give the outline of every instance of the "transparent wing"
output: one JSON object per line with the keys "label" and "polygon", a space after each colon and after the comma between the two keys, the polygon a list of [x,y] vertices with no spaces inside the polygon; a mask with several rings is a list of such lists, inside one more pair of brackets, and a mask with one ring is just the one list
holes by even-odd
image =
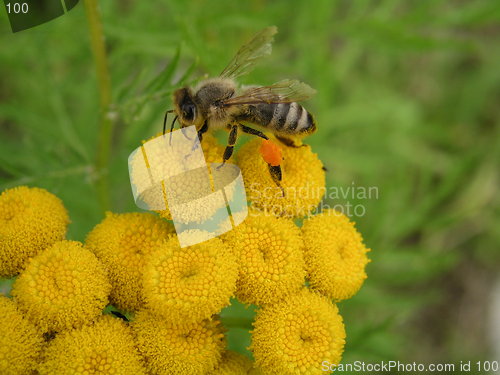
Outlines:
{"label": "transparent wing", "polygon": [[241,47],[233,58],[220,75],[220,77],[227,78],[234,78],[249,73],[257,62],[263,57],[271,54],[273,38],[277,31],[277,26],[271,26],[264,29],[255,35],[251,41]]}
{"label": "transparent wing", "polygon": [[253,88],[251,88],[245,91],[239,96],[230,98],[224,101],[222,105],[227,106],[247,104],[272,103],[278,103],[299,102],[307,99],[314,95],[316,91],[308,85],[302,82],[295,80],[286,79],[275,83],[273,85]]}

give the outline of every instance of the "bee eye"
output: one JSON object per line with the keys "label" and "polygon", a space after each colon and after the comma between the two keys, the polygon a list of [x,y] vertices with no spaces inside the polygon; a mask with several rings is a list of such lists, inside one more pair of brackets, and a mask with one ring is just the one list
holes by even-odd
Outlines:
{"label": "bee eye", "polygon": [[184,119],[190,121],[194,119],[196,110],[194,104],[186,104],[182,106],[182,114]]}

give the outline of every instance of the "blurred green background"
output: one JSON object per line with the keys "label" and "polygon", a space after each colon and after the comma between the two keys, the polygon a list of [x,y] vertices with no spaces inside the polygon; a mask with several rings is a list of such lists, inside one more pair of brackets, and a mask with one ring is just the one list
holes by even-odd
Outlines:
{"label": "blurred green background", "polygon": [[[359,295],[339,305],[349,334],[343,362],[397,360],[408,362],[439,363],[495,359],[491,324],[500,317],[491,317],[493,287],[499,281],[500,245],[498,197],[500,138],[500,3],[495,0],[346,1],[334,0],[312,1],[137,1],[100,1],[112,91],[112,107],[106,118],[114,125],[109,168],[98,170],[95,165],[100,124],[99,91],[83,2],[64,16],[30,30],[12,34],[2,7],[0,26],[0,190],[20,185],[43,186],[63,199],[72,219],[68,237],[82,241],[88,231],[104,216],[95,181],[109,180],[110,209],[116,212],[135,211],[128,178],[127,157],[142,141],[160,131],[165,110],[171,108],[170,92],[181,84],[194,82],[205,74],[217,76],[242,43],[267,25],[279,26],[272,55],[241,82],[266,85],[286,77],[304,80],[319,91],[305,106],[316,116],[319,131],[307,140],[328,168],[327,185],[346,189],[353,186],[378,187],[378,199],[338,199],[327,203],[362,205],[365,215],[353,217],[372,251],[367,280]],[[232,330],[231,346],[242,349],[248,343]]]}

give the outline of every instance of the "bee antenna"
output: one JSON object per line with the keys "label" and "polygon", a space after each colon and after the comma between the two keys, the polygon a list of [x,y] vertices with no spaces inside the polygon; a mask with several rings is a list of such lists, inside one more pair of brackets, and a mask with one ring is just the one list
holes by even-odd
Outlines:
{"label": "bee antenna", "polygon": [[165,113],[163,125],[163,135],[165,135],[166,130],[166,126],[167,118],[169,113],[173,113],[175,111],[173,110],[167,110]]}
{"label": "bee antenna", "polygon": [[170,135],[169,144],[171,145],[172,138],[172,134],[174,127],[174,125],[178,117],[177,115],[176,115],[173,120],[171,126],[170,131]]}

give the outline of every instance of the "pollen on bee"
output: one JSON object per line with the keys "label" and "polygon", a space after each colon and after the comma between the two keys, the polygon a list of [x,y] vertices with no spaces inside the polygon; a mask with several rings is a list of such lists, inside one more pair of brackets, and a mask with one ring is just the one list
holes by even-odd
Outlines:
{"label": "pollen on bee", "polygon": [[282,152],[280,147],[276,144],[270,140],[263,139],[261,146],[259,150],[265,162],[272,166],[280,166],[282,159]]}

